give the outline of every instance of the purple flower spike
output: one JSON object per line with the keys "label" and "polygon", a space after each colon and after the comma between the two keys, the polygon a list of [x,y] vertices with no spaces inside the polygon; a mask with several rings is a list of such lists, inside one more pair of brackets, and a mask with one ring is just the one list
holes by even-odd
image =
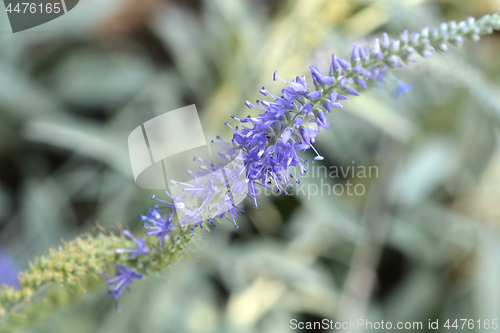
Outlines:
{"label": "purple flower spike", "polygon": [[[116,267],[120,273],[116,277],[112,278],[107,281],[110,286],[109,292],[112,297],[118,300],[119,298],[126,289],[129,289],[129,285],[133,282],[133,279],[142,279],[142,273],[136,273],[133,269],[127,270],[124,266],[117,264]],[[111,285],[115,283],[116,283],[112,288]]]}
{"label": "purple flower spike", "polygon": [[[195,159],[200,165],[196,172],[188,171],[188,183],[172,181],[175,185],[182,185],[182,191],[190,199],[183,203],[181,197],[171,198],[170,202],[155,199],[166,204],[154,208],[146,215],[141,217],[148,234],[159,238],[159,242],[166,241],[175,224],[179,224],[183,235],[185,226],[189,225],[193,231],[207,222],[211,224],[214,218],[228,218],[238,227],[235,218],[238,214],[240,198],[247,196],[253,200],[257,209],[258,185],[278,193],[285,192],[298,182],[295,172],[305,173],[307,161],[299,155],[310,149],[316,153],[315,161],[324,159],[314,147],[316,136],[322,128],[330,128],[325,112],[331,112],[333,108],[343,108],[339,101],[347,99],[347,95],[359,96],[357,89],[367,89],[367,80],[384,80],[384,75],[393,67],[400,67],[401,63],[411,61],[410,55],[415,52],[425,56],[435,49],[440,51],[447,50],[447,45],[454,45],[462,42],[464,37],[474,39],[500,28],[500,14],[485,15],[479,24],[462,22],[458,24],[450,22],[448,27],[442,25],[440,31],[432,30],[433,38],[429,39],[429,28],[424,29],[421,34],[415,34],[410,37],[406,31],[401,34],[401,41],[391,40],[385,32],[380,40],[376,39],[370,50],[354,45],[349,61],[333,55],[329,75],[325,75],[315,66],[309,66],[314,86],[309,90],[304,75],[287,82],[274,71],[273,80],[280,79],[288,85],[276,96],[263,88],[258,91],[270,101],[244,102],[248,107],[260,109],[256,115],[233,119],[242,123],[240,127],[227,124],[234,132],[229,142],[212,142],[222,149],[213,160]],[[142,277],[138,272],[144,272],[146,262],[141,259],[129,262],[137,271],[117,265],[117,277],[109,279],[110,292],[116,300],[133,280]],[[148,252],[145,241],[133,238],[132,234],[125,232],[136,244],[136,249],[117,249],[117,253],[130,253],[131,259]],[[401,84],[395,93],[399,97],[411,90],[411,85]],[[173,216],[179,212],[179,221],[173,225]],[[233,160],[243,162],[235,165],[226,163]],[[160,209],[168,209],[167,214],[159,214]],[[150,251],[157,245],[148,244]],[[167,241],[177,244],[177,238]]]}
{"label": "purple flower spike", "polygon": [[144,238],[141,238],[141,240],[137,240],[130,231],[126,230],[124,230],[124,234],[128,237],[132,239],[136,244],[136,249],[116,249],[115,252],[120,254],[123,253],[127,253],[127,252],[131,254],[130,259],[134,259],[144,254],[145,254],[149,253],[149,249],[146,246],[146,242]]}

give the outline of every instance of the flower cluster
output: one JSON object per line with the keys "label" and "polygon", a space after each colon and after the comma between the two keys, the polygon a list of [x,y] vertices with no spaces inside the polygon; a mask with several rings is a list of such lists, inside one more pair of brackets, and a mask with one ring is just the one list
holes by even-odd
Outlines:
{"label": "flower cluster", "polygon": [[[305,165],[307,161],[298,154],[311,148],[316,154],[315,160],[324,159],[314,147],[315,138],[321,130],[330,128],[326,114],[337,108],[343,108],[342,102],[350,96],[359,96],[358,89],[367,89],[367,82],[376,79],[381,79],[388,70],[402,67],[402,64],[416,62],[413,56],[417,53],[424,57],[430,57],[433,51],[449,52],[449,45],[461,46],[465,38],[475,41],[479,40],[479,35],[492,33],[494,29],[500,29],[500,13],[482,16],[477,22],[473,17],[459,23],[452,21],[431,29],[427,26],[419,32],[411,34],[404,30],[399,39],[391,39],[385,32],[381,39],[376,38],[372,46],[368,48],[354,44],[349,60],[333,55],[329,72],[324,74],[316,66],[309,66],[313,87],[308,87],[305,76],[298,76],[291,81],[283,80],[275,71],[273,80],[282,79],[287,85],[278,97],[263,88],[258,91],[270,100],[258,100],[255,104],[245,101],[248,108],[258,108],[262,112],[257,116],[249,116],[241,119],[232,116],[242,127],[234,127],[225,122],[234,132],[230,142],[224,142],[217,136],[217,142],[212,141],[219,149],[212,161],[199,158],[200,168],[196,173],[188,172],[189,180],[184,182],[173,182],[174,188],[180,188],[175,197],[166,191],[172,202],[152,197],[166,206],[152,208],[148,214],[141,217],[148,235],[158,236],[160,247],[176,224],[183,226],[193,225],[193,234],[196,225],[202,226],[204,220],[212,224],[214,219],[230,217],[237,228],[235,217],[240,209],[236,206],[246,196],[251,197],[257,209],[257,185],[279,192],[284,192],[293,187],[294,182],[298,183],[297,172],[302,175],[307,171]],[[134,278],[141,278],[136,272],[119,266],[120,274],[108,282],[117,284],[109,291],[117,299]],[[129,252],[134,258],[148,252],[144,240],[139,241],[129,234],[125,234],[136,242],[136,249],[116,250],[122,252]],[[411,89],[409,85],[401,85],[396,93],[401,94]],[[171,209],[171,214],[160,214],[161,209]],[[173,223],[176,212],[179,221]]]}
{"label": "flower cluster", "polygon": [[133,279],[140,279],[143,274],[137,273],[133,270],[125,268],[123,265],[116,265],[117,270],[121,273],[117,275],[117,276],[108,280],[108,284],[112,285],[116,283],[110,290],[111,296],[117,300],[121,295],[125,289],[127,289],[130,283],[132,283]]}

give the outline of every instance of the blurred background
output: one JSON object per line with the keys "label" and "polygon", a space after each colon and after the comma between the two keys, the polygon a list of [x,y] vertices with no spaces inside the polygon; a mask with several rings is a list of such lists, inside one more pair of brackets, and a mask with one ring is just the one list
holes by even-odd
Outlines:
{"label": "blurred background", "polygon": [[[263,196],[258,211],[248,204],[236,230],[229,221],[206,233],[189,258],[161,276],[133,283],[133,292],[122,295],[120,313],[108,296],[106,286],[31,326],[23,332],[149,332],[291,332],[290,319],[305,321],[363,319],[374,321],[409,322],[452,319],[500,319],[500,154],[497,131],[500,118],[500,34],[496,33],[476,43],[466,42],[464,47],[409,66],[360,97],[347,100],[344,108],[330,115],[331,129],[319,134],[316,147],[326,159],[316,166],[377,166],[379,177],[307,177],[302,180],[304,186],[361,183],[367,188],[364,195],[303,195]],[[208,140],[218,135],[229,139],[231,134],[223,121],[250,114],[243,101],[259,99],[258,89],[262,86],[278,94],[284,83],[271,81],[275,69],[286,79],[305,74],[310,63],[327,70],[332,52],[347,58],[353,42],[367,46],[385,30],[394,38],[406,28],[411,32],[449,20],[460,20],[500,9],[500,0],[412,0],[400,1],[296,0],[82,0],[71,12],[41,26],[12,35],[4,10],[0,16],[0,261],[4,274],[7,266],[27,268],[29,260],[54,245],[88,231],[97,223],[114,231],[123,225],[141,234],[140,216],[154,203],[149,199],[154,192],[137,187],[133,180],[127,148],[127,136],[139,124],[165,112],[196,103]],[[402,97],[394,93],[404,81],[414,89]],[[0,275],[4,282],[12,283],[12,276]]]}

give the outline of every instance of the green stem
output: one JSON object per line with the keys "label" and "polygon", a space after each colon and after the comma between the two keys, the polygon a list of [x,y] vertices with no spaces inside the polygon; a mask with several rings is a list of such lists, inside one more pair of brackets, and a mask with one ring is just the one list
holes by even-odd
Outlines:
{"label": "green stem", "polygon": [[[48,253],[37,258],[30,264],[30,268],[19,273],[21,288],[17,289],[6,285],[0,286],[0,333],[3,328],[12,326],[12,322],[24,317],[29,317],[33,307],[32,302],[37,300],[38,296],[55,284],[86,292],[86,287],[90,285],[89,278],[99,281],[104,281],[105,272],[114,272],[116,263],[146,274],[157,273],[168,267],[185,253],[188,245],[191,241],[190,233],[185,227],[176,233],[172,233],[168,241],[160,247],[152,246],[149,253],[141,256],[136,259],[130,259],[127,254],[118,254],[114,251],[119,248],[134,248],[136,243],[121,236],[100,234],[95,237],[89,236],[79,237],[69,242],[65,242],[56,249],[50,248]],[[157,240],[152,236],[151,242]]]}

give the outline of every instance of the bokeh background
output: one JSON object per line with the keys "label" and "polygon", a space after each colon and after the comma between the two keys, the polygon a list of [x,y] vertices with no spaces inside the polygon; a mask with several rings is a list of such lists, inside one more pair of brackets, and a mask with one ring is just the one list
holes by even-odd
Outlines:
{"label": "bokeh background", "polygon": [[[323,166],[378,166],[379,176],[361,180],[368,190],[364,196],[306,195],[264,196],[258,211],[248,204],[236,230],[229,222],[203,234],[194,253],[162,276],[136,282],[120,300],[121,312],[107,294],[106,286],[29,326],[22,332],[106,332],[199,332],[290,332],[290,320],[353,319],[400,322],[454,319],[500,319],[500,154],[497,131],[500,118],[500,37],[498,33],[445,54],[417,62],[358,98],[347,101],[344,108],[330,115],[331,129],[320,134],[316,146],[324,157]],[[125,226],[141,234],[139,214],[147,212],[153,192],[134,185],[127,148],[128,133],[148,119],[186,105],[196,103],[207,138],[231,135],[224,121],[251,113],[242,102],[257,99],[260,86],[277,93],[284,85],[271,79],[275,69],[286,79],[305,74],[310,63],[326,70],[332,52],[347,58],[353,41],[366,46],[384,31],[396,38],[402,30],[415,31],[450,20],[460,20],[500,9],[500,0],[396,1],[286,0],[82,0],[71,12],[54,21],[28,31],[12,34],[4,10],[0,15],[0,252],[0,272],[13,264],[26,269],[31,258],[63,240],[91,231],[96,222],[113,231]],[[303,184],[342,183],[351,179],[303,178]],[[401,82],[412,84],[413,90],[401,98],[393,94]]]}

